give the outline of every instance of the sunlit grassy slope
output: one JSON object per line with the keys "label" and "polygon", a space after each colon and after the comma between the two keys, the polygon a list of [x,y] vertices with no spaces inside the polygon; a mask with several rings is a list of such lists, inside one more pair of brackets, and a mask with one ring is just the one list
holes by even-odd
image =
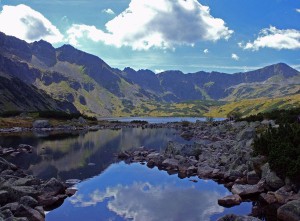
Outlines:
{"label": "sunlit grassy slope", "polygon": [[230,102],[220,106],[216,106],[212,108],[206,113],[205,114],[206,116],[221,117],[226,117],[227,114],[232,111],[237,111],[241,112],[243,116],[246,116],[259,113],[260,112],[267,112],[276,109],[288,109],[294,107],[300,107],[300,94],[299,94],[288,96],[276,98],[270,98],[248,99],[238,101]]}

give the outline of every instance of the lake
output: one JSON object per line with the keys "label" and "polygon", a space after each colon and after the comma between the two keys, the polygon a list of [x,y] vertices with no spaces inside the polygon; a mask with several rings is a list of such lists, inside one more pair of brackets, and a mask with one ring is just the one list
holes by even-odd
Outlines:
{"label": "lake", "polygon": [[[149,123],[162,123],[177,122],[188,121],[194,123],[197,121],[201,121],[203,122],[207,121],[207,119],[203,117],[115,117],[111,118],[100,118],[100,120],[116,121],[125,122],[129,122],[134,120],[141,121],[146,121]],[[218,121],[225,120],[225,118],[214,118],[213,117],[214,121]]]}
{"label": "lake", "polygon": [[[229,209],[217,205],[217,199],[229,194],[227,189],[213,181],[200,179],[196,177],[181,179],[176,175],[169,175],[166,171],[161,171],[156,168],[151,169],[146,166],[137,163],[128,165],[123,162],[116,162],[114,154],[131,148],[143,146],[160,151],[164,149],[169,141],[174,141],[182,143],[192,143],[193,141],[187,141],[180,137],[175,129],[157,128],[159,129],[124,128],[119,130],[106,129],[92,132],[83,133],[58,134],[54,133],[46,134],[37,134],[29,133],[18,135],[0,136],[0,145],[4,147],[15,146],[21,143],[29,144],[35,147],[32,154],[22,153],[9,159],[11,161],[39,178],[46,179],[53,177],[66,181],[72,179],[77,179],[82,181],[75,185],[78,191],[74,196],[67,198],[61,207],[47,213],[46,221],[55,221],[59,220],[70,221],[83,220],[87,221],[102,220],[140,220],[144,221],[169,220],[215,220],[227,213],[246,214],[251,213],[252,203],[245,203]],[[197,183],[191,182],[191,179],[197,180]]]}

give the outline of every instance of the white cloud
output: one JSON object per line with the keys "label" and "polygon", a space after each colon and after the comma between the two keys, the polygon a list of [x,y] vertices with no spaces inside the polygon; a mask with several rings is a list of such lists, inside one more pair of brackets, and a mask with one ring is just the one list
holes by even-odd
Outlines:
{"label": "white cloud", "polygon": [[232,59],[238,61],[239,60],[239,56],[237,54],[233,53],[231,56]]}
{"label": "white cloud", "polygon": [[300,13],[300,9],[296,9],[297,12]]}
{"label": "white cloud", "polygon": [[108,8],[109,9],[103,9],[102,12],[107,14],[114,15],[115,13],[112,9]]}
{"label": "white cloud", "polygon": [[[226,27],[225,23],[222,19],[213,17],[210,13],[209,7],[201,5],[197,0],[155,0],[131,0],[128,8],[123,12],[107,23],[105,32],[92,26],[78,24],[74,24],[68,31],[68,38],[77,43],[79,38],[87,37],[95,41],[101,41],[109,45],[113,45],[117,47],[128,46],[135,50],[147,50],[151,48],[174,49],[176,45],[186,45],[193,46],[196,42],[203,41],[216,41],[222,39],[228,39],[232,35],[233,31]],[[86,34],[84,36],[77,33],[82,31]],[[89,37],[94,36],[93,39]]]}
{"label": "white cloud", "polygon": [[210,50],[206,49],[202,52],[206,54],[210,52],[208,51]]}
{"label": "white cloud", "polygon": [[55,43],[63,41],[63,36],[57,28],[46,18],[42,14],[23,4],[21,4],[16,6],[12,6],[4,5],[2,10],[0,14],[0,31],[4,32],[5,34],[14,36],[24,40],[28,42],[32,42],[38,40],[43,39],[51,43]]}
{"label": "white cloud", "polygon": [[160,69],[155,69],[154,72],[157,73],[161,73],[165,71],[166,70]]}
{"label": "white cloud", "polygon": [[[126,219],[135,221],[142,220],[156,221],[165,220],[177,220],[184,217],[184,220],[196,221],[197,220],[210,220],[211,216],[224,212],[224,208],[217,204],[217,200],[223,195],[213,190],[209,191],[201,191],[194,187],[186,188],[180,188],[171,184],[154,186],[148,183],[135,183],[129,186],[119,185],[115,187],[109,187],[104,191],[94,190],[88,197],[83,195],[76,195],[71,198],[70,201],[75,207],[85,207],[94,206],[107,200],[107,206],[109,210]],[[184,199],[182,200],[176,200],[177,199]]]}
{"label": "white cloud", "polygon": [[266,28],[261,30],[257,39],[252,42],[248,42],[247,44],[238,44],[245,49],[249,49],[255,51],[259,50],[261,48],[271,48],[280,50],[283,49],[300,49],[300,31],[294,29],[290,29],[282,30],[275,28],[277,27],[270,26],[270,28]]}

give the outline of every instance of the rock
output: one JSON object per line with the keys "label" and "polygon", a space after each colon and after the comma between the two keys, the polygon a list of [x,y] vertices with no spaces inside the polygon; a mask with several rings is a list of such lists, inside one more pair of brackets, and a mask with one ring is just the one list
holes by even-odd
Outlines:
{"label": "rock", "polygon": [[277,200],[280,204],[283,204],[287,202],[290,198],[291,197],[293,196],[293,192],[284,187],[283,187],[279,189],[274,193],[274,194]]}
{"label": "rock", "polygon": [[1,206],[5,205],[8,201],[8,199],[9,193],[7,191],[1,190],[0,193],[0,204]]}
{"label": "rock", "polygon": [[251,171],[247,173],[247,183],[251,185],[256,184],[259,182],[260,178],[258,174],[254,171]]}
{"label": "rock", "polygon": [[8,209],[13,212],[15,212],[19,206],[19,203],[17,202],[12,202],[14,203],[9,203],[0,208],[1,211]]}
{"label": "rock", "polygon": [[231,192],[235,194],[237,194],[241,196],[245,196],[258,194],[264,191],[264,188],[260,187],[262,186],[257,184],[256,185],[252,185],[246,184],[247,185],[238,184],[234,184],[232,187]]}
{"label": "rock", "polygon": [[261,178],[266,178],[267,175],[271,172],[270,168],[269,163],[264,163],[266,164],[262,165],[260,169],[261,169]]}
{"label": "rock", "polygon": [[24,196],[30,196],[36,198],[39,193],[40,192],[33,187],[31,186],[8,186],[10,187],[5,187],[6,190],[9,194],[9,198],[12,199],[17,200]]}
{"label": "rock", "polygon": [[45,216],[45,212],[42,206],[38,206],[34,208],[34,209],[40,213],[44,218]]}
{"label": "rock", "polygon": [[70,197],[70,196],[74,195],[77,191],[77,189],[73,188],[68,188],[68,190],[67,188],[65,192],[66,194],[66,195]]}
{"label": "rock", "polygon": [[6,220],[13,217],[13,213],[8,209],[3,210],[1,211],[2,217]]}
{"label": "rock", "polygon": [[212,175],[214,168],[209,167],[211,166],[205,165],[207,166],[198,166],[197,175],[201,178],[208,178]]}
{"label": "rock", "polygon": [[25,206],[27,206],[33,208],[37,206],[38,204],[37,200],[36,200],[33,198],[29,196],[23,196],[25,197],[21,197],[19,201],[19,203]]}
{"label": "rock", "polygon": [[249,216],[240,216],[232,214],[227,214],[229,215],[225,215],[225,216],[218,219],[217,221],[261,221],[261,220],[255,217]]}
{"label": "rock", "polygon": [[279,178],[276,174],[276,173],[272,171],[270,172],[266,175],[266,182],[269,187],[270,187],[274,190],[276,190],[280,188],[285,185],[284,181]]}
{"label": "rock", "polygon": [[15,170],[17,169],[16,166],[10,163],[4,159],[0,157],[0,171],[9,170],[7,169],[11,170]]}
{"label": "rock", "polygon": [[184,131],[179,135],[182,137],[187,140],[188,140],[192,139],[194,135],[193,131]]}
{"label": "rock", "polygon": [[28,176],[24,178],[21,178],[15,181],[12,185],[17,186],[26,186],[37,185],[41,184],[41,181],[38,179],[32,176]]}
{"label": "rock", "polygon": [[256,133],[254,128],[246,128],[240,132],[237,136],[236,139],[239,141],[243,140],[247,140],[255,138]]}
{"label": "rock", "polygon": [[37,129],[42,128],[50,128],[51,126],[49,122],[49,120],[35,120],[33,123],[33,128]]}
{"label": "rock", "polygon": [[40,196],[38,196],[38,201],[39,205],[43,206],[47,210],[56,208],[62,204],[65,198],[67,198],[67,195],[61,195],[53,196],[48,194],[44,194]]}
{"label": "rock", "polygon": [[191,166],[187,168],[186,172],[187,176],[191,176],[197,173],[197,167],[193,166]]}
{"label": "rock", "polygon": [[44,193],[46,193],[54,196],[55,195],[59,194],[64,193],[64,192],[66,188],[63,183],[59,181],[55,178],[51,178],[49,181],[42,185],[41,191]]}
{"label": "rock", "polygon": [[277,200],[273,192],[270,192],[266,193],[261,193],[260,195],[260,199],[266,203],[268,204],[272,204],[277,202]]}
{"label": "rock", "polygon": [[235,194],[234,195],[230,195],[225,197],[221,199],[218,199],[218,204],[225,207],[231,207],[237,205],[239,205],[242,201],[241,197],[239,195]]}
{"label": "rock", "polygon": [[277,218],[283,221],[299,221],[300,219],[300,200],[293,200],[295,201],[291,201],[284,205],[278,208],[277,213]]}
{"label": "rock", "polygon": [[178,169],[179,161],[175,159],[171,158],[167,158],[169,159],[165,159],[162,163],[163,166],[165,167],[169,167],[173,169]]}
{"label": "rock", "polygon": [[13,214],[17,217],[27,217],[29,221],[41,221],[45,220],[45,219],[38,211],[27,206],[21,205],[17,208],[17,209],[15,213]]}
{"label": "rock", "polygon": [[172,141],[169,141],[167,146],[164,152],[167,155],[180,155],[182,147],[184,146],[180,144]]}
{"label": "rock", "polygon": [[118,154],[118,158],[121,159],[127,159],[131,157],[130,154],[125,151],[122,151],[122,152]]}
{"label": "rock", "polygon": [[78,123],[83,124],[87,124],[87,122],[83,117],[79,117],[78,119]]}

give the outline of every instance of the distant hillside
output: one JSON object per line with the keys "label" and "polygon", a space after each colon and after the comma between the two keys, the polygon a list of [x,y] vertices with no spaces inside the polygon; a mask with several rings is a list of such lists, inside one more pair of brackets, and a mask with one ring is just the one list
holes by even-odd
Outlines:
{"label": "distant hillside", "polygon": [[[1,102],[13,104],[18,99],[13,92],[18,90],[13,87],[18,80],[34,91],[26,93],[28,98],[40,100],[40,93],[45,104],[33,102],[40,108],[48,106],[52,108],[56,108],[55,102],[62,109],[72,111],[74,107],[82,113],[87,115],[110,116],[117,116],[171,114],[168,108],[176,113],[175,108],[183,108],[181,113],[187,114],[204,115],[213,105],[221,105],[217,101],[236,101],[244,99],[275,98],[286,96],[291,96],[300,92],[300,73],[296,70],[283,63],[272,65],[253,71],[242,73],[230,74],[215,72],[201,72],[184,74],[180,71],[166,71],[157,75],[150,70],[142,70],[136,71],[129,67],[122,71],[111,67],[98,57],[76,49],[68,44],[56,49],[50,44],[42,40],[37,42],[29,43],[13,37],[0,33],[0,72],[9,77],[5,80],[9,82],[11,90]],[[23,109],[34,108],[24,96],[24,104],[2,105],[2,109]],[[188,104],[192,101],[201,102],[190,108]],[[23,95],[20,90],[19,96]],[[51,96],[52,101],[48,101]]]}

